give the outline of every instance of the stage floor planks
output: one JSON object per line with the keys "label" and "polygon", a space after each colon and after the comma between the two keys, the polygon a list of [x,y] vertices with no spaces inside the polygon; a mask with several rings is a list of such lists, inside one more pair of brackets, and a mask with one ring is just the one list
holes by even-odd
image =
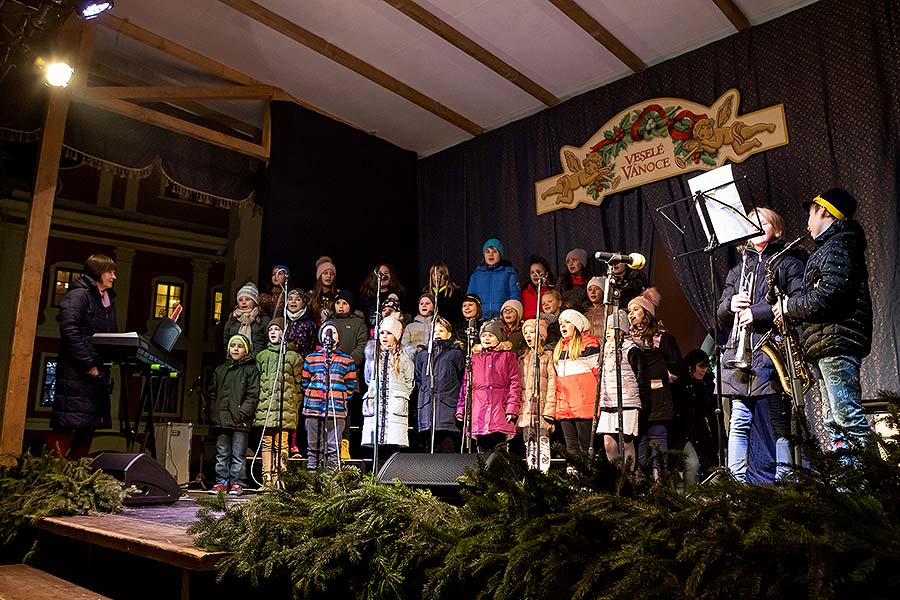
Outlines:
{"label": "stage floor planks", "polygon": [[218,561],[225,553],[208,552],[196,546],[185,527],[141,520],[126,514],[112,515],[99,515],[43,518],[36,524],[37,528],[54,534],[165,563],[191,571],[214,571]]}

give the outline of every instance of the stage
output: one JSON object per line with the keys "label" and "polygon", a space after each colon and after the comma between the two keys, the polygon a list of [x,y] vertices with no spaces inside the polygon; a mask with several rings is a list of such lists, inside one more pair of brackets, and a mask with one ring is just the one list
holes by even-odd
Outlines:
{"label": "stage", "polygon": [[[92,592],[82,597],[122,599],[201,598],[231,590],[250,591],[249,583],[231,581],[216,582],[216,571],[219,560],[227,554],[220,552],[208,552],[196,546],[187,530],[197,519],[198,505],[195,500],[198,496],[209,497],[207,493],[191,491],[173,504],[123,508],[122,513],[43,518],[34,525],[39,532],[36,554],[29,564],[39,570],[9,573],[23,582],[48,574]],[[0,598],[44,598],[33,590],[7,596],[0,587]],[[246,501],[252,496],[252,492],[245,495],[227,497],[228,505]]]}

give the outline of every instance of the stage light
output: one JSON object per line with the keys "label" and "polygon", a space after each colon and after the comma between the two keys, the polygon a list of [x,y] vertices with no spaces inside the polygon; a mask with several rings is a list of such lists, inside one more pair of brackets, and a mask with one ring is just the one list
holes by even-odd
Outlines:
{"label": "stage light", "polygon": [[64,62],[46,62],[43,58],[39,58],[34,61],[38,67],[43,70],[47,84],[54,87],[66,87],[70,81],[75,70]]}
{"label": "stage light", "polygon": [[114,7],[114,3],[112,0],[106,1],[78,0],[76,3],[76,9],[81,17],[88,20],[96,17]]}

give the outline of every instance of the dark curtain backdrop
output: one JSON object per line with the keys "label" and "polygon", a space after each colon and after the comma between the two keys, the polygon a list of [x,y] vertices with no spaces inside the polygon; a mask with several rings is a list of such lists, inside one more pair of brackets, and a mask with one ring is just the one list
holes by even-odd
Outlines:
{"label": "dark curtain backdrop", "polygon": [[[481,244],[495,234],[505,243],[508,257],[521,269],[530,252],[544,254],[558,269],[568,248],[640,251],[649,256],[653,240],[659,238],[670,256],[703,243],[693,235],[686,240],[655,210],[688,194],[687,179],[698,173],[662,181],[606,198],[601,207],[583,206],[536,217],[533,182],[560,172],[558,150],[563,144],[582,145],[607,119],[630,105],[655,97],[680,97],[709,105],[732,86],[741,92],[740,115],[783,102],[791,144],[754,156],[733,168],[737,175],[748,177],[740,191],[758,205],[771,207],[787,219],[785,238],[792,239],[805,233],[806,219],[799,202],[838,184],[858,196],[861,206],[857,216],[867,231],[876,334],[871,358],[863,364],[863,394],[873,396],[879,388],[900,389],[898,358],[900,323],[898,248],[900,244],[897,159],[900,137],[900,10],[895,0],[822,1],[585,94],[420,161],[419,180],[420,275],[434,260],[445,260],[461,284],[480,259]],[[676,274],[699,319],[708,324],[711,308],[708,263],[704,255],[674,262]],[[715,256],[716,288],[720,288],[728,267],[737,259],[733,251],[722,251]]]}
{"label": "dark curtain backdrop", "polygon": [[288,102],[272,102],[272,153],[265,180],[260,271],[260,289],[268,289],[271,267],[282,262],[292,270],[293,283],[309,290],[315,282],[315,262],[320,255],[329,255],[336,262],[338,287],[348,288],[356,294],[366,274],[380,261],[390,262],[408,291],[405,304],[411,307],[418,293],[416,250],[417,246],[416,155],[349,126]]}

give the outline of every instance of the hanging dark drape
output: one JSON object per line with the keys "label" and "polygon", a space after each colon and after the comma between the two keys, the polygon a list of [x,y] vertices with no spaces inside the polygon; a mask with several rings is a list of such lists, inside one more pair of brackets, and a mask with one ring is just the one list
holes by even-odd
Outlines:
{"label": "hanging dark drape", "polygon": [[[160,168],[177,192],[201,202],[227,207],[252,200],[258,183],[259,161],[241,154],[122,116],[72,101],[69,105],[63,151],[65,158],[89,164],[98,168],[110,170],[121,176],[147,177],[152,168]],[[28,73],[14,72],[0,85],[0,140],[31,144],[39,140],[45,112],[47,89]],[[169,106],[155,105],[154,109],[184,118]],[[221,130],[220,125],[201,123],[208,127]]]}
{"label": "hanging dark drape", "polygon": [[[655,97],[681,97],[709,105],[732,86],[741,92],[740,115],[783,102],[791,144],[754,156],[733,168],[736,175],[748,178],[740,191],[760,206],[769,206],[785,217],[787,240],[805,234],[806,219],[799,202],[835,185],[846,187],[860,199],[858,218],[867,230],[876,333],[871,358],[864,363],[863,386],[866,397],[882,388],[900,389],[898,354],[900,338],[900,302],[896,293],[900,279],[897,257],[900,244],[897,161],[900,154],[900,13],[894,0],[822,1],[620,80],[420,161],[419,184],[421,238],[419,257],[420,272],[436,259],[446,259],[460,284],[479,260],[482,241],[496,234],[506,245],[508,255],[519,267],[531,251],[545,254],[557,266],[571,247],[649,252],[654,236],[659,236],[670,256],[704,244],[697,220],[687,240],[655,210],[688,194],[687,180],[698,173],[674,178],[608,197],[600,208],[585,205],[540,216],[534,214],[534,182],[560,172],[558,150],[563,144],[582,145],[608,118],[628,106]],[[676,274],[699,319],[708,326],[712,310],[707,258],[703,255],[675,261]],[[737,258],[732,250],[715,254],[716,289],[720,289],[727,269]],[[683,223],[687,205],[677,209]]]}
{"label": "hanging dark drape", "polygon": [[405,301],[408,311],[417,298],[418,286],[416,275],[417,218],[415,181],[416,155],[366,133],[291,103],[272,102],[272,152],[265,178],[260,275],[261,289],[267,289],[271,266],[281,263],[291,268],[294,284],[310,290],[315,281],[315,261],[321,255],[329,255],[336,265],[338,286],[356,292],[366,275],[381,261],[389,262],[408,291]]}

